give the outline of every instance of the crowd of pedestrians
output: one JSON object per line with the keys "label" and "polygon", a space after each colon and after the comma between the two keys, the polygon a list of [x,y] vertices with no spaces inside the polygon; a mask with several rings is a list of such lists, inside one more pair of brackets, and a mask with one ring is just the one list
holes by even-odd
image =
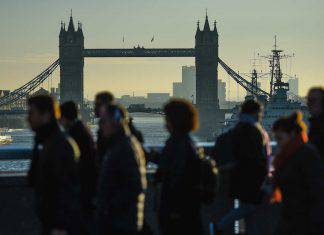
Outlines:
{"label": "crowd of pedestrians", "polygon": [[144,212],[147,195],[147,184],[146,163],[150,161],[158,164],[152,180],[152,186],[158,202],[156,214],[161,235],[193,234],[191,235],[206,234],[203,221],[202,206],[211,203],[217,195],[217,188],[223,172],[229,173],[228,188],[228,200],[238,200],[239,206],[229,210],[223,215],[208,222],[213,225],[208,232],[215,235],[225,234],[226,229],[233,225],[234,221],[244,219],[246,226],[245,233],[251,235],[260,234],[254,214],[262,204],[280,204],[280,221],[274,234],[285,235],[324,234],[324,89],[320,87],[310,89],[307,99],[310,115],[308,131],[301,113],[297,111],[286,117],[282,117],[274,122],[271,133],[277,144],[275,152],[271,152],[269,135],[262,126],[263,105],[256,100],[246,100],[241,107],[239,120],[234,128],[218,137],[209,158],[195,144],[190,133],[198,129],[198,114],[194,105],[182,99],[173,99],[164,106],[165,124],[169,136],[161,152],[148,152],[143,148],[144,140],[143,135],[134,125],[126,110],[121,105],[117,104],[113,94],[107,91],[96,94],[94,111],[99,126],[95,141],[89,129],[80,119],[78,106],[71,100],[60,105],[48,95],[38,95],[28,99],[28,121],[35,136],[32,161],[28,175],[28,180],[35,192],[35,211],[41,224],[41,235],[128,235],[153,234]]}

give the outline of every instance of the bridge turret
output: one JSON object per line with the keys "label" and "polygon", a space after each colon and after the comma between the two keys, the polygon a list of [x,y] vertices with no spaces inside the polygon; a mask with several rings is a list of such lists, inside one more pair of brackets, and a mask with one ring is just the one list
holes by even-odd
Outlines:
{"label": "bridge turret", "polygon": [[206,13],[205,21],[204,26],[204,30],[203,28],[204,32],[206,32],[210,31],[210,25],[209,24],[207,12]]}
{"label": "bridge turret", "polygon": [[196,44],[198,40],[199,41],[200,41],[202,36],[202,32],[200,28],[200,23],[198,19],[197,23],[197,27],[195,36]]}
{"label": "bridge turret", "polygon": [[60,67],[60,96],[61,102],[72,100],[76,102],[82,106],[83,102],[83,74],[84,60],[83,56],[84,42],[84,38],[81,24],[82,23],[78,22],[78,27],[76,31],[73,23],[72,10],[69,22],[68,28],[66,31],[64,25],[63,29],[61,25],[59,45]]}
{"label": "bridge turret", "polygon": [[215,19],[214,24],[214,29],[213,30],[215,36],[216,34],[218,38],[218,36],[217,23]]}
{"label": "bridge turret", "polygon": [[68,32],[75,32],[74,23],[73,22],[72,9],[71,12],[68,28]]}
{"label": "bridge turret", "polygon": [[82,29],[82,25],[81,22],[78,22],[78,28],[76,32],[77,37],[76,38],[79,43],[84,44],[84,38]]}
{"label": "bridge turret", "polygon": [[65,24],[62,20],[61,22],[61,27],[59,36],[59,40],[60,44],[65,42],[66,40],[66,35]]}
{"label": "bridge turret", "polygon": [[82,25],[82,23],[80,22],[78,22],[78,27],[77,32],[80,33],[78,34],[83,36]]}

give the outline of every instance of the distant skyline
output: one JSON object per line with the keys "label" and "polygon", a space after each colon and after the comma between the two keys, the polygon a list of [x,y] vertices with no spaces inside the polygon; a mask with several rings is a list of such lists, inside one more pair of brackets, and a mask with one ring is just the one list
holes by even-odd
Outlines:
{"label": "distant skyline", "polygon": [[[250,71],[254,53],[268,54],[273,47],[273,37],[277,34],[279,47],[287,54],[295,54],[295,58],[282,64],[284,72],[299,77],[300,95],[305,95],[310,86],[317,85],[324,85],[324,34],[323,17],[324,1],[318,0],[247,0],[243,1],[235,0],[224,1],[206,0],[195,1],[191,0],[157,0],[153,1],[143,0],[126,1],[114,0],[109,1],[101,0],[88,1],[82,0],[61,0],[53,1],[31,0],[2,0],[0,4],[0,43],[1,47],[0,62],[0,89],[14,89],[29,81],[37,75],[58,57],[58,37],[61,19],[67,23],[72,9],[75,25],[79,20],[83,25],[86,48],[128,48],[139,45],[146,48],[183,47],[194,47],[194,38],[198,19],[202,27],[207,7],[210,23],[216,20],[219,34],[219,49],[220,57],[235,70],[245,73]],[[172,92],[172,82],[181,81],[181,65],[194,65],[194,58],[86,58],[84,74],[85,97],[91,99],[96,92],[107,89],[119,96],[126,94],[144,95],[149,92]],[[235,82],[231,80],[231,100],[237,97]],[[220,68],[220,78],[227,82],[229,76]],[[59,70],[52,75],[54,84],[58,82]],[[265,60],[260,68],[264,71],[269,68]],[[154,35],[154,42],[150,41]],[[243,92],[240,88],[242,98]]]}

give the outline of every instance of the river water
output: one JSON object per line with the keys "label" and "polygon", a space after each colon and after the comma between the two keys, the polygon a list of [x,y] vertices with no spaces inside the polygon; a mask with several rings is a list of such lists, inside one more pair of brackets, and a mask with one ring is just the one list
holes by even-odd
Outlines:
{"label": "river water", "polygon": [[[159,145],[164,144],[166,139],[168,138],[168,134],[164,127],[164,118],[162,115],[154,114],[136,113],[132,115],[135,126],[142,132],[145,140],[145,143],[149,145]],[[33,144],[33,140],[34,134],[28,129],[9,129],[4,132],[0,133],[0,147],[23,147],[31,148]],[[7,172],[22,172],[26,171],[29,167],[30,160],[2,160],[0,163],[0,173]],[[91,129],[94,137],[96,137],[97,126],[92,126]],[[7,141],[9,137],[10,141]]]}
{"label": "river water", "polygon": [[[140,130],[144,136],[145,144],[150,145],[163,145],[168,137],[169,135],[164,126],[164,116],[157,114],[135,113],[131,115],[133,118],[134,124],[138,130]],[[28,129],[10,129],[5,131],[5,133],[0,132],[0,147],[13,147],[28,148],[32,148],[34,134]],[[20,160],[0,160],[0,171],[23,171],[29,168],[29,160],[24,161]],[[97,126],[92,126],[91,128],[94,138],[96,138]],[[6,141],[1,141],[7,139],[8,136],[11,140],[10,142]],[[199,138],[193,137],[198,142],[199,142]]]}
{"label": "river water", "polygon": [[[151,145],[159,145],[164,143],[168,136],[168,134],[164,127],[164,117],[160,115],[156,114],[136,113],[131,116],[133,117],[135,126],[143,133],[145,139],[145,143]],[[3,135],[10,136],[12,140],[9,144],[7,141],[3,141],[2,144],[0,143],[1,146],[8,146],[27,147],[31,147],[33,143],[33,133],[28,129],[10,129]],[[93,134],[95,138],[97,128],[96,126],[92,126],[91,129]]]}

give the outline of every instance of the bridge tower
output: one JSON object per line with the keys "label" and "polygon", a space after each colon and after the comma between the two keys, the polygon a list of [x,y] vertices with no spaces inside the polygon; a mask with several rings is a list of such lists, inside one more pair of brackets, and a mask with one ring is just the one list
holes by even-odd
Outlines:
{"label": "bridge tower", "polygon": [[219,131],[220,123],[222,120],[222,116],[219,109],[218,94],[218,33],[215,21],[213,30],[210,29],[207,12],[203,30],[201,30],[198,21],[195,39],[195,53],[196,75],[196,105],[199,111],[200,123],[200,130],[197,134],[209,138]]}
{"label": "bridge tower", "polygon": [[67,31],[65,27],[65,23],[61,23],[61,28],[59,36],[59,47],[60,69],[60,97],[61,103],[67,101],[73,100],[82,107],[83,103],[83,75],[84,59],[82,54],[84,47],[84,39],[81,22],[78,22],[78,27],[75,31],[74,22],[73,24],[72,10]]}

